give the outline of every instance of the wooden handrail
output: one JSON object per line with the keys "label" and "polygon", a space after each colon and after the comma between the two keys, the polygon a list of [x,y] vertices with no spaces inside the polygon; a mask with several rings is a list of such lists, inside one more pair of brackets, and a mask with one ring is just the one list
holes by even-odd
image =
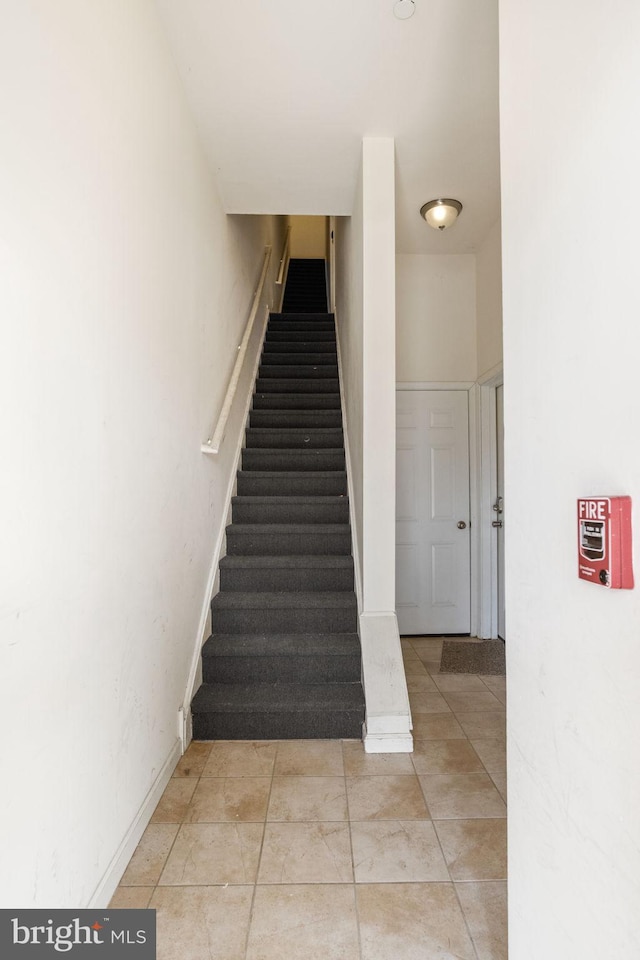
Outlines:
{"label": "wooden handrail", "polygon": [[201,447],[202,452],[208,454],[215,454],[219,453],[226,429],[227,422],[230,414],[256,316],[261,299],[272,250],[271,246],[266,246],[262,270],[257,289],[254,296],[250,313],[241,342],[239,346],[235,364],[228,385],[224,400],[214,432]]}

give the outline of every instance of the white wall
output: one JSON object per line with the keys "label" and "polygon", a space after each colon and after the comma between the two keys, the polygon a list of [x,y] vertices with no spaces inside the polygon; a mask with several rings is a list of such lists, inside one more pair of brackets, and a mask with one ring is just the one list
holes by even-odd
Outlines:
{"label": "white wall", "polygon": [[354,216],[337,221],[336,238],[337,323],[341,357],[354,524],[356,528],[358,590],[366,709],[365,749],[369,752],[402,752],[412,750],[409,706],[395,608],[395,225],[394,141],[389,138],[364,138],[363,159],[354,205]]}
{"label": "white wall", "polygon": [[235,437],[215,463],[199,453],[223,397],[262,262],[265,243],[282,239],[269,219],[224,217],[151,0],[59,0],[4,4],[0,47],[1,151],[0,418],[3,458],[0,485],[2,503],[0,693],[4,717],[0,906],[83,907],[96,898],[110,866],[154,785],[176,759],[177,721],[198,632],[216,534],[225,518],[224,496],[233,460]]}
{"label": "white wall", "polygon": [[396,257],[397,292],[396,297],[396,320],[397,340],[396,369],[397,381],[404,382],[455,381],[472,381],[476,380],[477,362],[476,340],[475,259],[474,255],[417,255],[401,254]]}
{"label": "white wall", "polygon": [[502,361],[502,269],[501,228],[499,219],[489,232],[476,254],[477,370],[478,378],[495,369]]}
{"label": "white wall", "polygon": [[327,218],[318,216],[290,216],[289,221],[292,228],[291,232],[290,251],[291,256],[295,258],[315,258],[324,259],[326,255],[326,226]]}
{"label": "white wall", "polygon": [[634,546],[638,567],[640,483],[638,360],[640,354],[637,213],[640,208],[640,127],[634,120],[640,100],[640,6],[630,0],[585,5],[577,0],[542,0],[537,4],[507,0],[500,3],[500,41],[506,471],[509,511],[507,544],[509,837],[510,863],[510,960],[603,960],[635,960],[640,954],[640,774],[638,736],[640,725],[640,589],[615,592],[577,580],[575,502],[580,495],[629,494],[636,504]]}

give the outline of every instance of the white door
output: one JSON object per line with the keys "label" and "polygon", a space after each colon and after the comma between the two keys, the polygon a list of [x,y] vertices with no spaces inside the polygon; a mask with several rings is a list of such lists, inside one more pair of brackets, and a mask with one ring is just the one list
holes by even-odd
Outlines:
{"label": "white door", "polygon": [[494,507],[496,515],[495,523],[497,524],[497,560],[498,580],[497,591],[498,613],[498,636],[505,640],[505,569],[504,546],[504,432],[503,409],[503,385],[496,387],[496,405],[497,497]]}
{"label": "white door", "polygon": [[468,393],[464,391],[401,391],[397,395],[396,584],[396,603],[400,633],[405,635],[428,634],[468,634],[470,630],[470,566]]}

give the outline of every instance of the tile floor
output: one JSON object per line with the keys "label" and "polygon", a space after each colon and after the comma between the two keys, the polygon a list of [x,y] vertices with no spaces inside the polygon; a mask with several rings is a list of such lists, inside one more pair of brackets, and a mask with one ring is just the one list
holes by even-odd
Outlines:
{"label": "tile floor", "polygon": [[450,960],[506,960],[506,851],[505,678],[439,674],[442,641],[433,637],[402,640],[414,723],[415,751],[410,755],[366,755],[360,741],[193,742],[180,762],[110,904],[115,907],[152,907],[157,910],[158,960]]}

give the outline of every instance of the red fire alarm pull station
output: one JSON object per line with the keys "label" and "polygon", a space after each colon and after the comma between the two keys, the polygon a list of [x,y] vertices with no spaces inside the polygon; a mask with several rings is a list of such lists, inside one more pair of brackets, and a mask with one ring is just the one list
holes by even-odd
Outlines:
{"label": "red fire alarm pull station", "polygon": [[577,503],[579,578],[612,589],[632,589],[634,585],[632,560],[631,498],[626,496],[616,497],[599,497],[579,499]]}

